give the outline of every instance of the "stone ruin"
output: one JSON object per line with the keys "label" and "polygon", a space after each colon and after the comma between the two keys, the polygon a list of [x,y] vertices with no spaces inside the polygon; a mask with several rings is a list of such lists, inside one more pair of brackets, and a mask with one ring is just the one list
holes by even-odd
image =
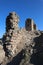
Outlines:
{"label": "stone ruin", "polygon": [[[6,18],[6,33],[3,35],[2,39],[0,39],[0,63],[1,65],[7,65],[7,63],[9,63],[9,61],[11,61],[14,57],[16,57],[22,50],[26,49],[26,52],[25,54],[27,59],[28,58],[27,60],[28,60],[28,64],[30,65],[30,64],[32,64],[32,63],[29,63],[30,62],[30,57],[31,57],[31,55],[33,55],[33,53],[36,53],[36,49],[34,48],[37,42],[34,41],[34,38],[36,38],[36,37],[40,37],[40,36],[42,32],[39,31],[37,31],[37,29],[36,29],[36,24],[33,21],[32,19],[28,18],[28,19],[27,18],[25,23],[25,28],[22,29],[22,28],[21,29],[18,27],[18,22],[19,22],[19,16],[14,12],[9,13],[9,15],[7,16],[7,18]],[[27,64],[23,64],[23,62],[25,62],[25,61],[21,61],[21,63],[19,64],[17,63],[17,64],[15,64],[15,62],[13,63],[14,65],[27,65]],[[28,52],[28,55],[26,55],[26,53]],[[23,52],[23,55],[24,55],[24,52]],[[27,56],[29,55],[29,58]],[[10,65],[10,64],[8,64],[8,65]],[[16,62],[16,59],[15,59]],[[39,38],[38,38],[39,39]],[[36,39],[35,39],[36,40]],[[19,59],[20,60],[20,59]],[[28,59],[29,59],[29,60]],[[18,61],[17,61],[18,62]],[[27,61],[26,62],[27,62]]]}
{"label": "stone ruin", "polygon": [[[18,40],[16,40],[18,36],[17,31],[19,31],[18,24],[19,18],[15,12],[13,12],[9,14],[6,19],[6,32],[4,36],[3,34],[3,42],[5,46],[4,49],[5,49],[6,47],[7,51],[6,50],[4,51],[8,54],[6,55],[12,55],[13,56],[16,44],[16,41]],[[16,52],[16,51],[15,50],[15,52]]]}
{"label": "stone ruin", "polygon": [[26,20],[25,27],[27,31],[32,31],[36,30],[36,25],[32,19],[29,18]]}
{"label": "stone ruin", "polygon": [[[1,55],[3,54],[5,56],[3,57],[8,56],[8,57],[13,56],[14,57],[23,47],[24,43],[22,46],[21,44],[19,44],[23,42],[22,38],[23,40],[24,32],[23,34],[22,30],[23,29],[19,30],[18,25],[19,19],[18,15],[14,12],[11,13],[10,12],[6,19],[6,33],[4,34],[2,39],[0,43],[1,44],[4,46],[0,47],[1,48],[3,49],[4,47],[4,50],[1,50],[3,53]],[[25,26],[26,24],[25,28],[26,26],[26,30],[30,31],[35,29],[33,29],[34,24],[32,20],[31,22],[31,19],[27,19]],[[21,49],[19,48],[20,46],[21,45]],[[2,51],[6,51],[4,52]],[[30,28],[30,26],[31,26],[31,27]],[[22,41],[21,42],[21,40],[22,40]],[[1,57],[0,56],[0,58],[1,58]]]}
{"label": "stone ruin", "polygon": [[[16,54],[14,53],[18,51],[14,49],[18,48],[16,46],[20,44],[18,43],[22,40],[19,39],[22,39],[23,34],[24,35],[21,28],[21,31],[19,30],[18,25],[19,18],[15,12],[13,12],[9,14],[6,19],[6,32],[4,36],[3,35],[3,39],[4,43],[3,41],[4,45],[6,45],[6,47],[8,55],[14,56],[12,55]],[[36,30],[35,23],[34,25],[33,21],[34,20],[30,21],[31,19],[28,19],[29,21],[26,21],[26,25],[27,27],[25,28],[28,28],[28,32],[30,28],[30,32],[31,31]],[[28,26],[28,24],[29,24],[29,25]],[[31,26],[32,27],[30,27],[30,26]],[[5,40],[4,41],[4,39],[5,39]]]}

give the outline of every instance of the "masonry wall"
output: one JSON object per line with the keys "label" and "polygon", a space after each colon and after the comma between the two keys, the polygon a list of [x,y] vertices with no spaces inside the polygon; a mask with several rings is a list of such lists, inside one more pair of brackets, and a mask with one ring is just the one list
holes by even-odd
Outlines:
{"label": "masonry wall", "polygon": [[25,23],[25,29],[28,31],[32,31],[36,30],[36,23],[35,25],[33,20],[28,18]]}

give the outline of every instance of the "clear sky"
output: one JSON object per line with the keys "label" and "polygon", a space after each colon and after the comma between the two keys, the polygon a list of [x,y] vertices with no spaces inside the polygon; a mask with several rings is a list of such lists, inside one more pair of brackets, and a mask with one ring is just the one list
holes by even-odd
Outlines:
{"label": "clear sky", "polygon": [[24,27],[25,26],[25,22],[26,18],[32,18],[35,22],[39,30],[43,30],[43,0],[0,0],[0,37],[3,37],[1,36],[5,33],[5,29],[6,25],[5,24],[6,20],[6,16],[10,13],[8,12],[13,12],[14,11],[19,15],[20,19],[19,25],[20,27]]}

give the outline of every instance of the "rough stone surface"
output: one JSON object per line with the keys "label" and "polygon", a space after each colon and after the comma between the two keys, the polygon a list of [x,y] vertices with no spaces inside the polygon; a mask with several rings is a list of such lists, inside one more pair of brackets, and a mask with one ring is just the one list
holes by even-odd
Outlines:
{"label": "rough stone surface", "polygon": [[6,32],[3,36],[1,40],[0,38],[0,65],[43,65],[43,31],[39,31],[35,30],[34,31],[32,30],[28,31],[30,30],[27,31],[25,28],[21,29],[18,27],[19,18],[17,14],[15,12],[11,12],[11,14],[10,12],[6,19]]}
{"label": "rough stone surface", "polygon": [[4,53],[3,47],[4,46],[0,45],[0,63],[2,63],[5,57],[5,51]]}

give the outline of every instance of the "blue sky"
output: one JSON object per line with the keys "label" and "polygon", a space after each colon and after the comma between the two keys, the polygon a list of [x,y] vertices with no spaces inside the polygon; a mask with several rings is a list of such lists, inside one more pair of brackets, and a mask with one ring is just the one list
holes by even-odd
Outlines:
{"label": "blue sky", "polygon": [[14,11],[19,15],[20,19],[19,25],[20,27],[24,27],[25,26],[25,22],[26,18],[32,18],[35,22],[37,26],[37,27],[39,30],[43,30],[43,0],[0,0],[0,39],[5,32],[5,29],[6,25],[5,24],[6,20],[6,16],[10,13],[8,12],[13,12]]}

